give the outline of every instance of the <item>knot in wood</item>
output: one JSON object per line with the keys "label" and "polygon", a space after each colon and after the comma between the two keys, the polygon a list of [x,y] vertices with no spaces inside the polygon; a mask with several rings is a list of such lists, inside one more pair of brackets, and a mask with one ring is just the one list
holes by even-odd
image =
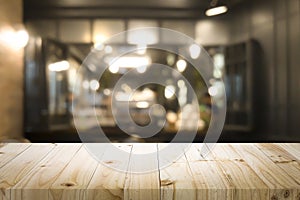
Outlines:
{"label": "knot in wood", "polygon": [[290,195],[290,191],[288,190],[287,189],[284,193],[284,198],[288,198]]}
{"label": "knot in wood", "polygon": [[278,197],[275,195],[274,194],[271,198],[271,200],[278,200]]}
{"label": "knot in wood", "polygon": [[161,180],[161,186],[166,186],[171,185],[175,182],[174,181],[167,179],[163,180]]}
{"label": "knot in wood", "polygon": [[65,187],[71,187],[76,185],[77,184],[70,182],[66,182],[68,183],[62,183],[61,185]]}

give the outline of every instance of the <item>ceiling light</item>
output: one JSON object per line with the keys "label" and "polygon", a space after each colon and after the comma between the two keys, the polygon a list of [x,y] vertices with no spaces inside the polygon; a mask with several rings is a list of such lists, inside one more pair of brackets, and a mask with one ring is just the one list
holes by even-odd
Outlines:
{"label": "ceiling light", "polygon": [[110,65],[109,67],[109,71],[114,74],[117,73],[118,73],[119,69],[119,66],[115,65]]}
{"label": "ceiling light", "polygon": [[151,63],[151,59],[148,57],[140,57],[136,56],[136,57],[131,56],[129,57],[123,57],[112,59],[109,69],[112,73],[117,73],[120,67],[121,68],[136,68],[141,73],[143,73],[146,69],[145,67]]}
{"label": "ceiling light", "polygon": [[90,83],[90,89],[95,91],[99,89],[100,85],[98,81],[96,80],[91,80]]}
{"label": "ceiling light", "polygon": [[111,93],[110,89],[107,89],[107,88],[103,90],[103,93],[107,96],[109,96]]}
{"label": "ceiling light", "polygon": [[187,64],[185,60],[178,60],[176,64],[177,68],[179,72],[183,72],[186,68]]}
{"label": "ceiling light", "polygon": [[216,96],[218,94],[218,90],[217,86],[211,86],[208,90],[209,95],[212,96]]}
{"label": "ceiling light", "polygon": [[52,71],[58,72],[68,70],[70,66],[69,62],[67,61],[59,61],[61,62],[57,62],[49,64],[48,67],[49,70]]}
{"label": "ceiling light", "polygon": [[175,87],[171,85],[169,85],[165,87],[165,89],[164,94],[167,99],[171,99],[175,94]]}
{"label": "ceiling light", "polygon": [[217,6],[219,7],[214,7],[207,10],[206,10],[205,14],[207,15],[205,16],[213,16],[221,14],[226,13],[228,10],[227,6]]}
{"label": "ceiling light", "polygon": [[10,27],[5,27],[0,29],[0,43],[15,50],[18,50],[24,48],[27,44],[29,40],[29,35],[28,33],[22,26],[20,27],[17,26],[16,28]]}
{"label": "ceiling light", "polygon": [[193,59],[197,59],[199,56],[201,52],[201,48],[196,44],[192,44],[189,48],[191,58]]}
{"label": "ceiling light", "polygon": [[149,103],[145,101],[141,101],[136,103],[136,107],[141,109],[146,108],[150,107],[149,106]]}

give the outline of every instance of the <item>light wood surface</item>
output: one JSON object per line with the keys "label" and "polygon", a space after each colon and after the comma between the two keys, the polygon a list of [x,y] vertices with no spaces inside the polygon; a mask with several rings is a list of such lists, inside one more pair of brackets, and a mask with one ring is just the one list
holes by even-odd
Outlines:
{"label": "light wood surface", "polygon": [[[120,149],[128,153],[120,157],[112,155],[113,147],[105,149],[101,157],[106,166],[94,159],[82,144],[0,144],[0,200],[18,199],[31,200],[55,200],[66,199],[71,200],[86,199],[93,200],[126,199],[130,200],[183,199],[195,200],[210,199],[233,199],[242,200],[246,199],[267,200],[300,200],[300,144],[216,144],[209,154],[204,157],[200,155],[203,144],[194,144],[179,158],[166,167],[161,168],[160,164],[170,161],[166,155],[161,156],[159,152],[169,144],[114,144]],[[137,174],[132,172],[142,168],[149,169],[149,172]],[[143,157],[143,154],[151,152],[152,156]],[[124,171],[115,170],[120,168],[125,169]],[[176,148],[176,145],[172,144],[172,148]]]}

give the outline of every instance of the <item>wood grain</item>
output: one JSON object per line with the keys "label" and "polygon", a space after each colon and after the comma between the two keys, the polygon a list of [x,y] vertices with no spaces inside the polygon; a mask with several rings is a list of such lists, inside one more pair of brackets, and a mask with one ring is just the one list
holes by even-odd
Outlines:
{"label": "wood grain", "polygon": [[296,143],[292,144],[275,144],[280,146],[287,151],[296,158],[297,158],[298,161],[300,161],[300,146],[299,144],[295,144]]}
{"label": "wood grain", "polygon": [[50,188],[49,199],[54,200],[67,199],[74,200],[85,199],[85,191],[96,169],[98,162],[89,154],[85,148],[81,148],[66,167],[59,175],[55,181]]}
{"label": "wood grain", "polygon": [[[217,162],[213,160],[206,160],[192,159],[187,161],[190,168],[195,181],[195,183],[197,190],[197,199],[228,199],[232,199],[233,191],[233,185],[231,185],[227,178],[220,167],[219,167]],[[195,145],[195,148],[191,148],[189,154],[192,155],[199,155],[199,151]],[[196,152],[190,152],[194,150]]]}
{"label": "wood grain", "polygon": [[112,149],[108,148],[103,155],[101,159],[103,163],[99,163],[99,164],[88,186],[86,193],[86,199],[91,200],[95,200],[118,199],[124,199],[124,188],[127,171],[119,171],[114,169],[119,168],[128,168],[128,165],[132,148],[132,145],[128,144],[119,144],[117,147],[124,151],[130,153],[125,155],[127,156],[119,157],[118,159],[110,157]]}
{"label": "wood grain", "polygon": [[[7,164],[1,167],[0,170],[0,183],[1,193],[3,197],[3,199],[9,199],[10,197],[10,189],[14,186],[28,174],[32,169],[38,165],[42,158],[43,159],[54,147],[54,145],[48,144],[42,145],[44,144],[40,144],[36,145],[31,145],[33,146],[23,145],[26,147],[30,147],[24,149],[26,150],[19,154]],[[20,150],[24,148],[18,148],[16,144],[12,146],[10,143],[9,147],[15,147],[19,150]],[[14,150],[13,150],[11,151],[14,152],[18,152]]]}
{"label": "wood grain", "polygon": [[[176,143],[161,143],[157,144],[158,151],[160,152],[159,157],[159,161],[160,167],[164,167],[165,165],[169,165],[169,163],[171,163],[175,161],[178,162],[186,162],[186,159],[184,154],[185,152],[185,150],[189,150],[190,149],[189,145],[180,144]],[[176,149],[176,151],[173,150]],[[171,148],[171,152],[170,150]]]}
{"label": "wood grain", "polygon": [[[141,199],[148,200],[156,200],[160,199],[160,184],[158,164],[157,148],[157,144],[134,144],[131,154],[130,159],[127,176],[126,177],[124,192],[124,199],[133,200],[137,200]],[[146,169],[149,173],[135,173],[141,169]],[[152,156],[146,156],[144,155],[152,152]]]}
{"label": "wood grain", "polygon": [[[193,200],[228,199],[245,200],[249,199],[266,200],[300,200],[300,144],[227,144],[207,145],[211,148],[206,156],[201,155],[203,144],[192,144],[190,148],[175,160],[176,154],[182,150],[183,144],[134,144],[120,144],[108,145],[99,151],[96,160],[94,155],[90,154],[82,144],[2,144],[0,148],[0,164],[0,200],[20,199],[25,200],[52,200],[67,199],[72,200],[76,199],[101,200],[118,199],[133,200],[137,199],[150,200],[189,199]],[[178,151],[171,151],[169,155],[161,151],[168,146],[172,148],[177,148]],[[94,147],[94,151],[98,149],[97,143]]]}
{"label": "wood grain", "polygon": [[200,143],[198,147],[198,144],[194,144],[192,145],[191,145],[189,149],[185,152],[185,156],[188,162],[189,161],[194,161],[207,160],[210,158],[206,157],[210,155],[209,154],[205,157],[202,157],[200,153],[202,145],[202,143],[200,148]]}
{"label": "wood grain", "polygon": [[[184,154],[183,155],[180,159],[179,159],[167,167],[160,169],[160,184],[161,196],[161,200],[168,200],[177,199],[175,200],[186,199],[195,200],[196,198],[196,187],[191,171],[187,162],[187,160]],[[161,160],[165,160],[167,158],[161,157],[159,153],[159,163],[161,163]]]}
{"label": "wood grain", "polygon": [[70,161],[81,146],[81,144],[58,144],[39,164],[39,166],[37,166],[27,174],[27,176],[22,179],[19,183],[12,188],[11,193],[11,199],[17,199],[27,200],[39,199],[48,200],[48,194],[50,187],[59,176],[63,170]]}
{"label": "wood grain", "polygon": [[245,144],[243,145],[232,145],[236,151],[240,154],[262,181],[268,186],[269,190],[269,195],[271,199],[293,199],[293,195],[297,192],[296,188],[299,188],[300,185],[285,172],[270,159],[261,151],[254,145]]}
{"label": "wood grain", "polygon": [[217,161],[219,166],[223,171],[228,180],[234,187],[233,199],[255,199],[260,200],[269,199],[269,191],[267,186],[256,174],[241,156],[231,147],[227,145],[222,145],[217,145],[213,150],[212,153],[213,158]]}
{"label": "wood grain", "polygon": [[0,168],[7,163],[13,159],[18,155],[20,154],[28,148],[29,148],[30,144],[28,143],[26,143],[21,145],[17,143],[9,143],[7,144],[2,144],[0,147]]}
{"label": "wood grain", "polygon": [[291,179],[293,179],[300,187],[300,173],[299,175],[300,167],[300,162],[296,158],[283,148],[281,146],[277,145],[259,144],[258,143],[258,148],[271,160],[285,172],[286,172]]}

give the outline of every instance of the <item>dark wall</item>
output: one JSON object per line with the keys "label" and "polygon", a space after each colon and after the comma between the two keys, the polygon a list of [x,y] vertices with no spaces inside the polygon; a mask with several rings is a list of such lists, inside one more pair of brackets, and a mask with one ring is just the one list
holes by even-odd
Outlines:
{"label": "dark wall", "polygon": [[[144,18],[155,19],[197,19],[205,17],[204,12],[210,5],[210,0],[149,0],[145,1],[137,0],[74,0],[24,0],[24,15],[25,21],[27,20],[41,18],[94,18],[139,18],[146,19]],[[218,0],[221,2],[225,1],[230,6],[235,6],[247,0]]]}
{"label": "dark wall", "polygon": [[258,47],[254,55],[260,60],[254,67],[255,72],[254,77],[255,82],[254,87],[255,105],[257,109],[255,113],[255,122],[257,126],[257,132],[260,134],[266,134],[267,138],[274,140],[296,140],[300,141],[300,49],[300,0],[267,0],[263,1],[255,0],[248,4],[234,9],[230,16],[231,24],[231,40],[233,43],[245,40],[251,38],[257,41]]}

